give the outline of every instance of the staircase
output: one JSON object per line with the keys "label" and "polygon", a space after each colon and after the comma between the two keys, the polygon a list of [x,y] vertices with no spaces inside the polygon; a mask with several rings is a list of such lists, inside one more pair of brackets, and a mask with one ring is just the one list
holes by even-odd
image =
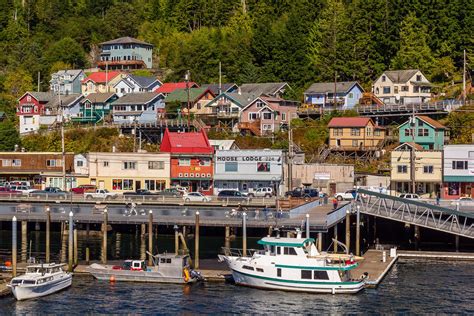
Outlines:
{"label": "staircase", "polygon": [[260,124],[260,120],[256,120],[258,121],[248,122],[242,122],[238,124],[238,127],[241,132],[247,132],[247,131],[256,136],[261,136]]}

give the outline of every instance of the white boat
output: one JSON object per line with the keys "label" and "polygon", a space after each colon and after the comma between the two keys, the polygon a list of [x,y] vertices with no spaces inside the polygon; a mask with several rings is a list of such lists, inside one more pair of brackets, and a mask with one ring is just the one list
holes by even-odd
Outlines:
{"label": "white boat", "polygon": [[36,264],[27,266],[25,274],[12,279],[8,286],[17,300],[22,300],[35,298],[45,296],[54,293],[71,286],[72,282],[72,274],[64,271],[62,268],[66,264],[59,264],[52,263],[48,264]]}
{"label": "white boat", "polygon": [[297,238],[265,237],[257,242],[264,247],[264,251],[251,251],[251,255],[243,256],[241,251],[224,248],[224,255],[219,255],[220,261],[225,261],[232,272],[235,284],[264,289],[322,293],[357,293],[365,287],[365,275],[358,279],[353,279],[349,272],[359,264],[355,261],[363,258],[344,254],[337,254],[319,253],[312,238],[304,238],[298,233]]}

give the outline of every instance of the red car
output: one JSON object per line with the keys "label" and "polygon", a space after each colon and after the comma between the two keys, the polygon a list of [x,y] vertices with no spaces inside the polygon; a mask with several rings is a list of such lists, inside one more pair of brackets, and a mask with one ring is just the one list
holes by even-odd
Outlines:
{"label": "red car", "polygon": [[22,195],[22,192],[20,191],[13,190],[9,188],[5,187],[0,187],[0,196],[3,195]]}
{"label": "red car", "polygon": [[71,192],[75,194],[83,194],[89,192],[95,192],[96,190],[96,186],[94,185],[81,185],[79,186],[71,189]]}

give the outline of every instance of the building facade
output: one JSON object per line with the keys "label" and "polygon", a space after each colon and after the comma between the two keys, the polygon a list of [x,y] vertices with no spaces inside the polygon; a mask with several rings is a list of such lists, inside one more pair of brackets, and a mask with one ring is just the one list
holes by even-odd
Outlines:
{"label": "building facade", "polygon": [[215,154],[214,193],[217,194],[222,190],[230,189],[250,193],[261,187],[271,187],[274,191],[278,196],[282,191],[280,187],[282,181],[283,165],[282,150],[266,150],[217,150]]}
{"label": "building facade", "polygon": [[18,100],[17,114],[19,118],[19,130],[20,134],[30,133],[39,130],[40,126],[40,117],[45,111],[45,105],[53,99],[53,94],[49,92],[27,92],[22,96]]}
{"label": "building facade", "polygon": [[104,122],[111,111],[112,107],[112,102],[117,100],[118,96],[114,93],[94,93],[90,94],[81,100],[79,112],[76,116],[71,118],[72,122],[83,123],[88,123],[95,124],[100,122]]}
{"label": "building facade", "polygon": [[385,138],[385,128],[376,125],[370,118],[360,117],[333,117],[328,125],[329,131],[329,147],[331,150],[350,151],[367,151],[380,149],[380,145]]}
{"label": "building facade", "polygon": [[113,121],[116,123],[154,123],[157,121],[158,113],[161,113],[164,109],[163,95],[152,92],[144,92],[140,93],[135,93],[127,94],[112,103],[112,109]]}
{"label": "building facade", "polygon": [[81,81],[81,90],[83,95],[86,96],[92,93],[106,93],[115,92],[114,86],[127,75],[117,71],[106,71],[102,72],[95,72],[90,75]]}
{"label": "building facade", "polygon": [[359,101],[364,91],[358,82],[354,81],[348,82],[338,82],[335,84],[334,82],[316,83],[312,84],[304,93],[305,104],[321,109],[322,111],[339,110],[345,110],[353,108]]}
{"label": "building facade", "polygon": [[153,68],[152,58],[153,54],[153,45],[137,39],[129,37],[123,37],[105,42],[99,44],[101,51],[100,56],[100,60],[98,63],[98,67],[102,69],[132,69]]}
{"label": "building facade", "polygon": [[60,70],[56,72],[51,75],[50,86],[50,90],[55,94],[60,94],[64,95],[71,94],[81,94],[81,84],[82,80],[86,77],[84,71],[80,69],[76,70]]}
{"label": "building facade", "polygon": [[112,192],[121,193],[129,191],[135,191],[139,189],[147,189],[151,191],[160,191],[169,187],[170,181],[170,153],[144,153],[140,152],[126,153],[119,153],[119,152],[105,153],[93,152],[88,154],[89,184],[95,185],[99,188],[108,190]]}
{"label": "building facade", "polygon": [[457,199],[461,197],[470,197],[474,198],[474,144],[468,144],[466,145],[446,145],[443,150],[444,154],[443,167],[443,179],[442,198],[447,199]]}
{"label": "building facade", "polygon": [[414,124],[411,118],[409,120],[398,127],[399,133],[399,143],[413,142],[420,145],[427,150],[442,150],[447,137],[445,135],[446,127],[437,121],[427,116],[414,116]]}
{"label": "building facade", "polygon": [[151,92],[156,89],[162,84],[157,78],[153,77],[136,76],[136,75],[129,74],[116,83],[113,87],[117,95],[121,97],[126,94],[135,93],[147,92]]}

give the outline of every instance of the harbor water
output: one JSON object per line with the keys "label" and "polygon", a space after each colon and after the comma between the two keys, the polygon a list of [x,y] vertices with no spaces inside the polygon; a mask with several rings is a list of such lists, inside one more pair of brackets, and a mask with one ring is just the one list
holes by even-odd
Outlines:
{"label": "harbor water", "polygon": [[12,296],[1,299],[0,314],[69,314],[100,313],[187,314],[202,313],[206,314],[229,313],[294,314],[385,313],[455,313],[470,314],[474,313],[474,283],[473,264],[466,262],[442,262],[402,260],[396,264],[377,289],[367,289],[356,295],[322,295],[273,291],[266,291],[241,287],[225,283],[204,283],[187,286],[131,283],[113,283],[98,281],[86,276],[76,276],[70,289],[40,299],[17,302]]}

